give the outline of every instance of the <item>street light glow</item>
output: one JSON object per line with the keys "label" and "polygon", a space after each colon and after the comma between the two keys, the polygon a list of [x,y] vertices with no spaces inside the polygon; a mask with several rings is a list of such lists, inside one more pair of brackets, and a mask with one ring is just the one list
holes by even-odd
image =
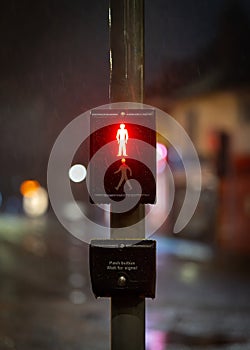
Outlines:
{"label": "street light glow", "polygon": [[26,180],[22,182],[20,187],[20,191],[23,196],[32,196],[32,193],[37,190],[40,186],[39,182],[35,180]]}
{"label": "street light glow", "polygon": [[72,182],[78,183],[83,181],[86,177],[87,172],[85,166],[84,166],[80,164],[76,164],[72,166],[69,171],[69,177]]}
{"label": "street light glow", "polygon": [[48,207],[48,196],[47,192],[44,188],[40,187],[35,190],[34,190],[28,193],[30,194],[24,196],[23,199],[23,208],[26,215],[33,218],[41,216],[47,211]]}

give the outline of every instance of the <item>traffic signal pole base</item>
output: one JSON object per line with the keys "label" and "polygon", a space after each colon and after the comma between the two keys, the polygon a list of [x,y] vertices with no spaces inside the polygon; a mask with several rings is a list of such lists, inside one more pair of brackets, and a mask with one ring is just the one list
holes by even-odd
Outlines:
{"label": "traffic signal pole base", "polygon": [[[111,350],[145,350],[145,299],[137,296],[131,296],[127,297],[111,297]],[[125,227],[132,224],[145,217],[145,205],[140,204],[131,211],[133,212],[120,214],[111,213],[111,238],[120,238],[116,236],[131,237],[140,237],[143,239],[145,236],[145,226],[143,221],[138,227],[138,232],[129,234],[115,228],[124,225],[125,231],[128,227]]]}
{"label": "traffic signal pole base", "polygon": [[111,350],[145,350],[145,298],[141,298],[136,296],[131,296],[127,297],[112,297],[111,300]]}

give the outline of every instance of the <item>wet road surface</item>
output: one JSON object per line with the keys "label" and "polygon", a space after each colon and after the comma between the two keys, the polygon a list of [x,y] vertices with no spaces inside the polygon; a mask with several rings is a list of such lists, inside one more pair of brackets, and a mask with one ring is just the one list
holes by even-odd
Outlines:
{"label": "wet road surface", "polygon": [[[22,217],[12,217],[0,216],[0,350],[83,350],[98,350],[109,349],[109,333],[110,303],[108,299],[95,299],[91,291],[88,267],[88,245],[77,240],[69,234],[51,217],[33,220]],[[153,300],[147,300],[146,331],[147,350],[226,349],[250,349],[250,265],[247,259],[229,257],[208,246],[193,242],[163,237],[152,237],[157,239],[157,297]]]}

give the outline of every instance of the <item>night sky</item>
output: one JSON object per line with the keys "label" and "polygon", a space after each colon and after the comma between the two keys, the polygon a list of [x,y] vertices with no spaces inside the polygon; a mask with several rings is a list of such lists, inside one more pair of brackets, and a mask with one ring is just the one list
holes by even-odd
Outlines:
{"label": "night sky", "polygon": [[[31,0],[11,0],[2,2],[0,26],[1,53],[0,58],[1,81],[0,88],[0,126],[1,163],[0,186],[13,190],[9,182],[13,176],[18,180],[29,177],[39,177],[43,183],[46,178],[46,169],[49,152],[58,134],[73,118],[85,111],[108,102],[109,64],[108,1],[58,0],[35,1]],[[156,80],[161,78],[164,67],[170,61],[184,61],[198,55],[216,38],[223,10],[233,1],[229,0],[191,0],[187,1],[145,0],[145,79],[146,89]],[[235,2],[243,6],[244,11],[250,14],[250,2],[245,0]]]}

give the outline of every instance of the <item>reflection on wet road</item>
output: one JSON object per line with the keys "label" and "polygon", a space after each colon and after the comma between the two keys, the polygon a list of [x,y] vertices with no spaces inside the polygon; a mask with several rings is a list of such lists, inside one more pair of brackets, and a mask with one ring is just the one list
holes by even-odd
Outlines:
{"label": "reflection on wet road", "polygon": [[[91,291],[88,268],[88,246],[69,235],[51,216],[32,220],[22,217],[0,216],[0,349],[33,350],[45,349],[76,350],[81,349],[96,350],[109,349],[109,299],[95,299]],[[157,295],[156,300],[147,300],[147,350],[226,349],[250,349],[250,284],[249,273],[250,265],[238,259],[230,260],[207,246],[197,243],[180,240],[158,237],[158,250]]]}

